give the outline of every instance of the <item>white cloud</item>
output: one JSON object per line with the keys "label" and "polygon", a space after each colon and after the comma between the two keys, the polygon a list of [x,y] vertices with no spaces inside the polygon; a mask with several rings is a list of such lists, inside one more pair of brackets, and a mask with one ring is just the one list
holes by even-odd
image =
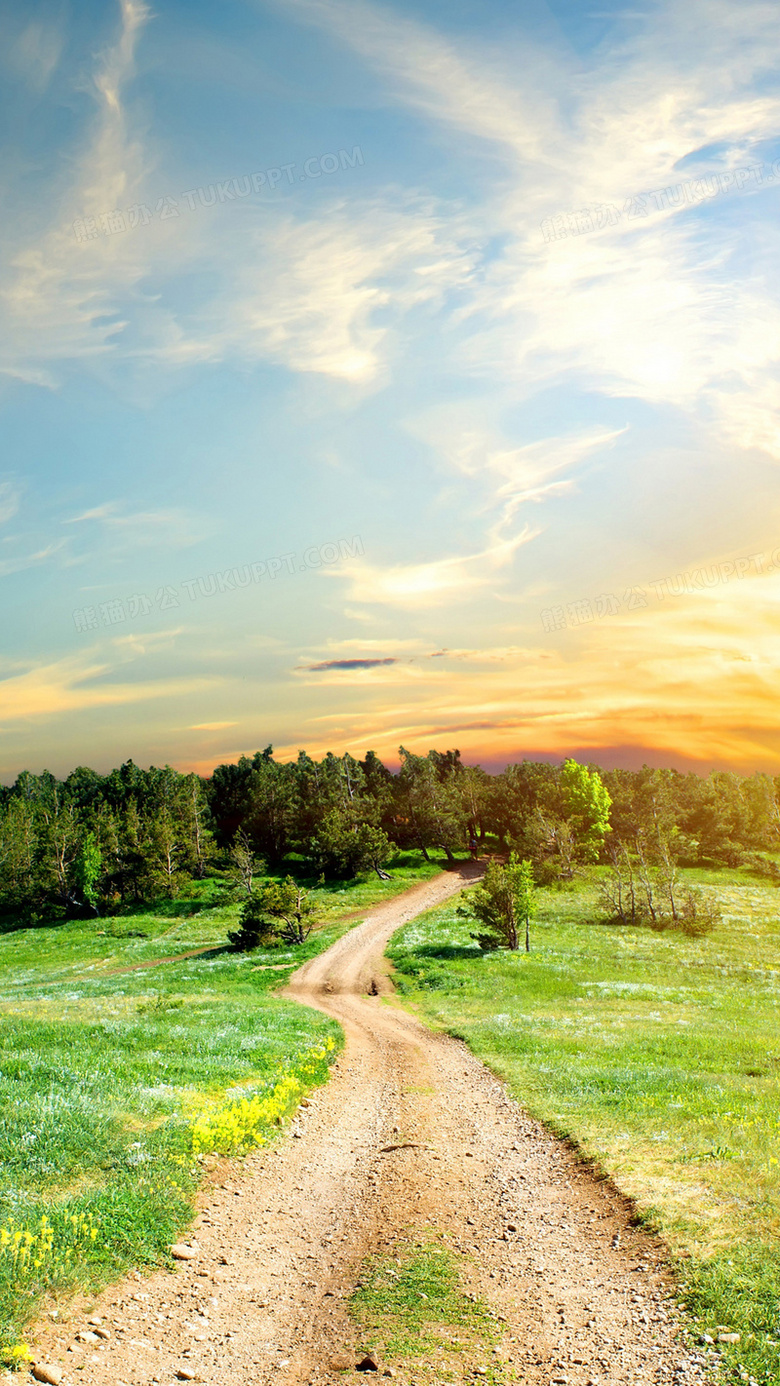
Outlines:
{"label": "white cloud", "polygon": [[176,508],[133,512],[124,511],[120,502],[106,502],[62,521],[67,525],[94,525],[109,540],[112,550],[132,550],[145,547],[157,547],[162,543],[171,548],[185,547],[198,542],[204,535],[205,527],[202,521],[197,521],[187,512]]}
{"label": "white cloud", "polygon": [[437,405],[405,423],[408,431],[430,445],[451,470],[480,481],[486,494],[481,506],[483,512],[499,510],[490,532],[491,543],[499,543],[507,539],[518,510],[525,504],[536,503],[569,490],[576,484],[576,474],[584,462],[610,447],[625,430],[608,431],[591,428],[581,433],[545,437],[534,442],[512,447],[502,436],[495,422],[498,402],[495,395],[487,399],[448,402],[446,406]]}
{"label": "white cloud", "polygon": [[0,284],[0,297],[6,318],[4,345],[0,354],[0,372],[37,384],[53,386],[57,383],[56,362],[76,358],[94,358],[106,352],[126,325],[118,309],[122,296],[136,287],[145,272],[144,247],[132,236],[96,234],[95,238],[79,244],[73,229],[74,220],[100,216],[133,201],[145,175],[145,158],[139,141],[131,136],[122,102],[123,89],[133,74],[135,44],[150,12],[139,0],[121,0],[121,30],[116,44],[99,59],[92,87],[98,111],[87,146],[75,157],[72,186],[61,205],[52,209],[52,225],[40,240],[21,246],[9,255],[6,272]]}
{"label": "white cloud", "polygon": [[462,226],[449,227],[443,213],[411,195],[400,193],[392,198],[320,204],[316,221],[278,211],[273,218],[236,219],[221,231],[230,249],[220,257],[224,285],[217,296],[172,324],[149,354],[164,364],[187,364],[199,360],[271,360],[297,372],[314,372],[359,386],[375,379],[385,367],[389,338],[407,313],[423,304],[440,304],[451,289],[467,281],[475,257]]}
{"label": "white cloud", "polygon": [[[697,412],[704,400],[712,415],[706,426],[779,454],[772,399],[780,355],[780,316],[774,296],[762,292],[761,276],[774,268],[771,236],[747,278],[740,253],[741,231],[728,223],[738,204],[751,219],[763,215],[752,196],[763,195],[758,183],[699,212],[671,211],[630,220],[622,213],[627,198],[686,180],[678,165],[695,151],[713,147],[704,164],[727,171],[753,163],[760,143],[775,138],[780,120],[780,97],[763,79],[780,62],[780,29],[774,4],[750,2],[735,12],[722,0],[662,4],[647,11],[611,48],[605,42],[588,68],[572,69],[570,56],[519,39],[507,56],[471,40],[468,48],[393,8],[364,0],[292,0],[285,10],[331,34],[379,72],[397,99],[442,126],[491,141],[497,153],[511,154],[477,214],[485,233],[504,237],[504,247],[468,285],[449,328],[463,327],[460,347],[451,329],[447,346],[462,371],[516,384],[525,394],[576,377],[584,388]],[[615,204],[623,219],[617,227],[550,244],[542,239],[542,219],[594,202]]]}
{"label": "white cloud", "polygon": [[550,161],[550,134],[560,124],[546,79],[550,68],[549,55],[527,44],[521,69],[512,73],[496,54],[489,55],[485,47],[478,58],[467,55],[434,29],[393,9],[359,0],[284,0],[284,12],[328,31],[378,68],[405,100],[426,116],[448,123],[460,131],[491,142],[515,157],[543,165]]}
{"label": "white cloud", "polygon": [[[0,288],[11,323],[3,369],[38,383],[56,384],[56,362],[76,357],[97,367],[113,356],[131,370],[170,371],[209,361],[270,361],[358,389],[382,383],[421,330],[462,374],[525,397],[572,380],[587,390],[681,408],[740,445],[780,451],[772,415],[780,342],[780,313],[736,262],[739,232],[673,212],[547,245],[538,227],[542,218],[594,200],[621,202],[634,192],[680,180],[678,161],[705,145],[721,142],[720,166],[734,167],[777,129],[780,101],[758,82],[780,53],[775,6],[748,2],[735,20],[718,0],[658,6],[611,49],[605,45],[588,69],[574,70],[570,53],[517,40],[509,51],[444,37],[428,24],[367,0],[291,0],[284,12],[327,31],[382,74],[395,98],[442,127],[488,141],[502,157],[480,179],[479,206],[389,189],[343,201],[261,208],[248,203],[77,244],[71,229],[58,224],[43,239],[11,257],[11,274]],[[124,105],[138,35],[151,16],[144,4],[124,0],[119,40],[100,60],[93,84],[98,106],[92,139],[79,158],[63,222],[142,199],[150,162]],[[561,440],[516,447],[496,436],[483,461],[507,520],[522,502],[554,495],[569,485],[577,462],[551,462]],[[183,268],[210,290],[192,289],[182,308],[165,291]],[[440,450],[460,473],[470,469],[468,439],[456,449],[443,437]],[[142,291],[150,270],[163,287],[153,296]],[[472,439],[473,458],[484,444]]]}
{"label": "white cloud", "polygon": [[348,560],[335,568],[324,570],[323,576],[349,581],[348,599],[370,605],[378,604],[412,609],[447,604],[501,581],[502,571],[507,568],[518,548],[536,537],[538,531],[526,526],[522,533],[479,552],[463,556],[452,556],[416,564],[378,565],[359,560]]}
{"label": "white cloud", "polygon": [[6,481],[0,483],[0,523],[4,523],[15,516],[18,512],[20,501],[19,491],[13,483]]}
{"label": "white cloud", "polygon": [[9,66],[21,75],[35,93],[40,94],[46,89],[59,62],[62,53],[64,38],[62,30],[58,25],[40,20],[30,20],[21,32],[5,48],[5,59]]}

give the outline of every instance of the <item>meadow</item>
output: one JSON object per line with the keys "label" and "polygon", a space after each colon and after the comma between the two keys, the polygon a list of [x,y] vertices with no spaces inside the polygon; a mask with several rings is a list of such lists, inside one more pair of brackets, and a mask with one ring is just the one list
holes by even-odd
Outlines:
{"label": "meadow", "polygon": [[605,923],[597,907],[599,867],[569,886],[539,890],[540,913],[532,925],[531,953],[481,953],[454,902],[418,918],[396,935],[389,950],[401,996],[429,1023],[462,1038],[508,1085],[516,1098],[635,1200],[638,1218],[665,1237],[697,1335],[740,1334],[738,1343],[722,1343],[725,1375],[737,1381],[780,1382],[780,915],[777,889],[744,871],[685,871],[686,881],[715,891],[724,917],[716,931],[699,939]]}
{"label": "meadow", "polygon": [[440,871],[411,852],[391,866],[391,880],[365,879],[314,889],[323,922],[301,947],[234,953],[227,945],[227,930],[235,928],[239,907],[227,882],[218,876],[193,885],[186,899],[161,902],[157,908],[113,917],[11,931],[0,937],[0,1338],[3,1360],[12,1364],[25,1360],[24,1325],[43,1305],[78,1287],[93,1289],[132,1268],[165,1263],[171,1245],[191,1221],[194,1196],[208,1155],[232,1155],[269,1142],[309,1088],[323,1081],[343,1039],[337,1023],[274,994],[297,965],[328,946],[370,906]]}

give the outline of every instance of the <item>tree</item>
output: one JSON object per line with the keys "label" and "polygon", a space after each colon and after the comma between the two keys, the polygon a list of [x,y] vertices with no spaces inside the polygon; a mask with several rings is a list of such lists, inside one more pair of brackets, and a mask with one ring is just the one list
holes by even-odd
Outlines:
{"label": "tree", "polygon": [[429,860],[428,848],[440,847],[446,855],[448,864],[455,864],[454,851],[465,846],[467,831],[467,815],[458,788],[458,777],[463,768],[460,763],[458,750],[442,753],[431,751],[427,757],[417,756],[401,746],[400,751],[402,762],[399,778],[399,796],[410,839],[422,850],[424,856]]}
{"label": "tree", "polygon": [[45,883],[60,905],[68,907],[75,903],[73,895],[74,884],[72,871],[79,849],[81,836],[76,811],[72,803],[68,802],[56,780],[47,772],[40,778],[44,782],[39,801],[39,813],[41,824],[42,863]]}
{"label": "tree", "polygon": [[102,857],[99,844],[93,832],[87,832],[83,839],[74,864],[73,876],[75,885],[95,914],[99,914],[98,904],[99,894],[98,885],[102,872]]}
{"label": "tree", "polygon": [[230,852],[234,878],[248,897],[252,897],[254,876],[265,870],[266,863],[254,852],[251,840],[243,829],[239,829]]}
{"label": "tree", "polygon": [[479,843],[483,843],[485,839],[489,800],[488,795],[490,776],[479,766],[462,767],[457,780],[457,787],[466,821],[466,826],[469,839],[474,839]]}
{"label": "tree", "polygon": [[611,799],[598,771],[579,764],[570,758],[564,762],[560,775],[561,790],[564,812],[571,825],[574,836],[583,859],[596,860],[598,852],[609,829],[609,815]]}
{"label": "tree", "polygon": [[553,780],[547,783],[537,801],[537,815],[544,832],[544,846],[547,856],[558,859],[561,875],[569,880],[573,875],[576,863],[596,861],[609,828],[610,795],[597,769],[590,769],[569,758],[565,761]]}
{"label": "tree", "polygon": [[457,911],[460,916],[475,920],[483,926],[483,931],[471,935],[485,952],[504,948],[515,952],[519,949],[520,927],[524,925],[525,951],[530,953],[530,921],[537,909],[532,862],[528,859],[520,861],[513,852],[505,865],[493,860],[489,863],[481,884],[467,893],[464,904]]}
{"label": "tree", "polygon": [[38,854],[38,826],[34,807],[25,797],[13,796],[8,801],[0,817],[0,905],[3,910],[27,912],[38,903],[41,893],[37,864]]}
{"label": "tree", "polygon": [[490,827],[498,836],[500,850],[505,851],[509,840],[522,858],[528,856],[539,860],[545,838],[544,827],[537,810],[539,804],[555,781],[555,769],[550,765],[525,761],[521,764],[510,764],[501,775],[491,777],[487,792],[487,816]]}
{"label": "tree", "polygon": [[263,753],[254,755],[248,786],[248,807],[243,826],[260,854],[275,868],[279,866],[290,849],[295,818],[296,800],[296,784],[295,767],[275,762],[270,745]]}
{"label": "tree", "polygon": [[374,870],[380,879],[390,879],[382,864],[392,857],[397,850],[380,826],[361,817],[359,808],[351,806],[347,808],[337,807],[325,815],[309,848],[312,859],[319,870],[326,876],[351,878],[363,871]]}
{"label": "tree", "polygon": [[200,880],[206,875],[207,864],[214,854],[213,835],[208,826],[209,810],[203,781],[194,773],[183,777],[179,782],[175,796],[175,811],[181,822],[183,839],[186,844],[186,867]]}
{"label": "tree", "polygon": [[245,901],[239,916],[239,929],[228,934],[229,942],[240,951],[252,949],[262,943],[281,941],[294,945],[303,944],[318,920],[318,912],[307,891],[288,876],[283,883],[269,882]]}
{"label": "tree", "polygon": [[181,824],[165,804],[147,821],[143,844],[146,867],[145,876],[148,890],[152,895],[164,892],[172,900],[185,881],[181,868],[185,847],[182,838]]}
{"label": "tree", "polygon": [[675,860],[668,839],[659,827],[654,841],[646,842],[642,832],[637,833],[633,860],[624,842],[613,834],[607,844],[611,868],[601,885],[600,902],[602,908],[611,920],[624,924],[648,927],[658,932],[676,929],[690,937],[700,937],[711,931],[721,921],[722,913],[712,893],[681,886]]}

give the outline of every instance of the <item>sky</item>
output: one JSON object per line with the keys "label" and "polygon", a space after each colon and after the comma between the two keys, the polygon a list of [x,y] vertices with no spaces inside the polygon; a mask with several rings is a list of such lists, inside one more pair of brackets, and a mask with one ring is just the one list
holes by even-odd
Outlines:
{"label": "sky", "polygon": [[399,750],[459,747],[465,760],[496,769],[513,760],[573,756],[605,765],[780,771],[780,422],[780,261],[777,250],[780,174],[780,28],[775,1],[680,0],[632,5],[600,0],[277,0],[8,0],[0,9],[0,438],[0,776],[134,761],[201,771],[272,743],[278,756],[374,751],[396,764]]}

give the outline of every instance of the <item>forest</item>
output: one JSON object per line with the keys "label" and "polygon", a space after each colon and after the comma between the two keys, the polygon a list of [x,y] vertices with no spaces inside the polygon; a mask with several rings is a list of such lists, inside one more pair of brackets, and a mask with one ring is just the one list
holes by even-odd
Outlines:
{"label": "forest", "polygon": [[190,881],[219,873],[246,898],[257,875],[290,871],[306,879],[348,879],[370,871],[382,876],[388,863],[407,849],[443,855],[449,865],[462,853],[509,852],[532,862],[537,885],[569,880],[587,864],[603,863],[605,903],[618,919],[653,923],[654,900],[668,895],[678,866],[744,866],[780,884],[780,870],[773,856],[780,848],[780,777],[715,771],[705,777],[657,768],[599,770],[568,759],[558,765],[524,760],[495,775],[463,762],[458,750],[430,751],[425,757],[400,748],[400,769],[394,773],[371,750],[361,759],[329,753],[318,762],[302,750],[293,762],[276,761],[271,747],[217,767],[208,779],[167,767],[142,769],[130,761],[104,775],[80,766],[61,781],[49,772],[20,774],[13,785],[0,788],[0,930],[65,918],[118,913],[180,894]]}

